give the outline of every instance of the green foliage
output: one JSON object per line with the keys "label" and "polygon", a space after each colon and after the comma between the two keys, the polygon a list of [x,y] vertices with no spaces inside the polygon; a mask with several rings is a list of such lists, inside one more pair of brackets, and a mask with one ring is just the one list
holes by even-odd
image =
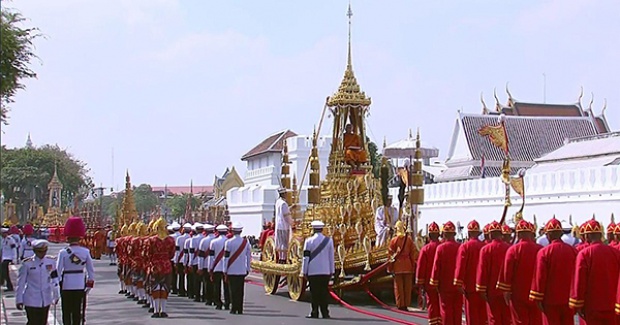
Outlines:
{"label": "green foliage", "polygon": [[136,208],[139,215],[143,216],[148,215],[154,210],[155,210],[159,202],[157,195],[153,192],[151,186],[147,184],[142,184],[134,188],[134,197]]}
{"label": "green foliage", "polygon": [[63,186],[62,193],[62,205],[66,207],[71,203],[74,197],[85,195],[93,185],[91,179],[87,174],[88,170],[85,163],[75,158],[65,150],[56,146],[46,145],[39,148],[21,148],[11,149],[1,148],[0,161],[0,187],[7,201],[11,199],[17,204],[29,201],[34,197],[38,204],[47,207],[49,192],[47,186],[53,176],[55,164],[57,167],[57,174]]}
{"label": "green foliage", "polygon": [[[368,155],[370,162],[373,167],[372,171],[375,178],[381,178],[381,166],[383,155],[379,151],[378,146],[367,137],[366,140],[368,144]],[[388,179],[392,179],[394,176],[394,169],[389,160],[388,161]]]}
{"label": "green foliage", "polygon": [[31,59],[35,58],[33,40],[40,35],[37,28],[22,28],[18,26],[26,20],[21,14],[2,8],[1,14],[0,35],[1,44],[0,53],[0,99],[2,106],[0,112],[0,121],[6,124],[7,114],[7,104],[13,102],[13,98],[17,90],[25,88],[21,80],[29,78],[36,78],[36,73],[29,68]]}
{"label": "green foliage", "polygon": [[[171,214],[169,217],[171,217],[174,219],[181,218],[185,215],[188,198],[190,194],[186,193],[186,194],[170,197],[166,200],[166,204]],[[198,197],[192,196],[191,202],[192,210],[195,211],[198,209],[201,203]]]}

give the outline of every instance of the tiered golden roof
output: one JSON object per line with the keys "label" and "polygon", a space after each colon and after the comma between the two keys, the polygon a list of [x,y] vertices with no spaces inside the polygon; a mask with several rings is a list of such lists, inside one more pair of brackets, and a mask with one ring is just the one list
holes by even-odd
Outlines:
{"label": "tiered golden roof", "polygon": [[127,171],[126,176],[126,183],[124,195],[122,203],[122,208],[119,220],[117,220],[117,224],[121,227],[122,225],[135,223],[138,219],[138,215],[133,194],[133,191],[130,179],[129,173]]}

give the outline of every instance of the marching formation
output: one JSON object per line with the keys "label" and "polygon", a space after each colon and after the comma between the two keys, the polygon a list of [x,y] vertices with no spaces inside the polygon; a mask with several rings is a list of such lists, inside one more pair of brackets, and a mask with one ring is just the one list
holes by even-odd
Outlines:
{"label": "marching formation", "polygon": [[146,225],[141,222],[124,225],[115,241],[114,249],[118,260],[118,273],[120,284],[120,293],[148,310],[152,318],[167,318],[166,305],[170,293],[220,309],[230,310],[230,314],[243,314],[244,279],[250,273],[251,246],[246,238],[241,237],[243,226],[237,223],[230,225],[215,225],[197,223],[191,224],[187,223],[182,227],[176,222],[168,226],[165,219],[161,218]]}
{"label": "marching formation", "polygon": [[[552,325],[575,324],[575,314],[579,315],[581,324],[620,324],[620,289],[618,283],[620,272],[620,225],[611,224],[607,229],[608,241],[605,245],[603,234],[605,230],[599,222],[593,218],[582,225],[577,234],[582,240],[567,240],[562,224],[555,217],[548,221],[542,230],[545,240],[537,239],[544,244],[536,244],[536,225],[521,219],[514,228],[515,238],[511,237],[514,230],[495,221],[482,228],[483,240],[480,225],[474,220],[467,225],[469,239],[463,245],[454,240],[456,231],[453,222],[448,222],[440,229],[436,223],[431,223],[428,227],[429,242],[419,252],[416,269],[416,283],[424,294],[428,308],[429,324],[461,324],[462,309],[464,304],[467,324],[545,324]],[[403,305],[396,294],[398,307]],[[409,254],[404,259],[411,259]]]}

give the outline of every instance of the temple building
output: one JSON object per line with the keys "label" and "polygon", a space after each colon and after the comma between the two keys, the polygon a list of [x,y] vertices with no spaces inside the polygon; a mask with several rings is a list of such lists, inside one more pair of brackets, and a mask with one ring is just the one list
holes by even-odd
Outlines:
{"label": "temple building", "polygon": [[[267,137],[242,156],[241,160],[246,162],[247,170],[241,186],[229,189],[226,193],[226,199],[230,222],[241,222],[244,226],[244,234],[258,236],[262,229],[263,224],[272,220],[275,212],[275,202],[278,197],[277,189],[282,186],[281,181],[281,169],[282,157],[285,150],[290,158],[290,173],[301,188],[299,197],[301,210],[305,210],[307,199],[307,189],[309,176],[308,172],[302,182],[305,167],[311,153],[312,145],[312,136],[300,135],[290,130],[282,130]],[[318,138],[317,145],[319,152],[321,171],[323,177],[326,173],[326,167],[331,145],[331,137],[322,136]]]}
{"label": "temple building", "polygon": [[482,114],[459,112],[455,120],[451,143],[446,162],[447,169],[435,178],[435,182],[448,182],[499,176],[503,159],[503,152],[493,145],[485,138],[478,134],[478,130],[485,125],[496,124],[499,114],[504,114],[506,118],[506,126],[511,157],[512,175],[520,169],[534,166],[535,160],[563,146],[567,139],[583,137],[609,132],[609,127],[604,114],[605,106],[599,116],[594,115],[591,103],[586,111],[582,109],[580,96],[578,102],[573,104],[552,104],[528,103],[515,100],[507,89],[508,99],[508,105],[501,105],[495,94],[496,102],[495,111],[490,111],[482,99]]}
{"label": "temple building", "polygon": [[227,191],[233,188],[243,187],[244,185],[243,181],[237,172],[234,166],[231,168],[227,168],[221,177],[215,176],[213,187],[213,194],[212,198],[205,202],[202,207],[202,210],[205,215],[204,220],[212,224],[219,223],[223,223],[229,220],[229,214],[226,196]]}
{"label": "temple building", "polygon": [[[610,223],[611,214],[618,211],[620,199],[620,132],[611,132],[604,114],[594,115],[591,105],[584,111],[579,103],[567,105],[525,103],[514,100],[508,91],[509,97],[508,105],[500,105],[496,98],[496,111],[489,111],[483,101],[483,114],[458,113],[446,164],[448,168],[435,179],[440,183],[425,185],[425,204],[421,207],[420,224],[427,224],[433,221],[440,223],[450,220],[462,226],[474,218],[482,224],[501,219],[505,198],[505,185],[499,177],[504,156],[503,152],[477,132],[482,126],[498,125],[498,116],[504,113],[511,163],[511,175],[516,175],[520,169],[525,169],[524,184],[525,203],[523,217],[529,221],[536,221],[539,227],[553,216],[564,221],[572,220],[579,225],[594,216],[604,224]],[[512,189],[510,196],[513,205],[508,210],[506,221],[510,224],[524,200]],[[466,236],[466,231],[462,231],[461,236]]]}

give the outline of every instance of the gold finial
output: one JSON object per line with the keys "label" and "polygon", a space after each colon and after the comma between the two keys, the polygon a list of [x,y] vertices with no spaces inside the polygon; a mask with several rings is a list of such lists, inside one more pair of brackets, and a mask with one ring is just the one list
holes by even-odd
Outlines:
{"label": "gold finial", "polygon": [[386,136],[384,136],[383,144],[383,148],[384,150],[387,146],[387,140]]}
{"label": "gold finial", "polygon": [[589,105],[587,109],[588,111],[592,112],[592,108],[594,97],[593,91],[591,94],[591,99],[589,103]]}
{"label": "gold finial", "polygon": [[508,87],[509,83],[510,82],[506,82],[506,84],[505,89],[508,96],[508,105],[512,107],[514,100],[510,92]]}
{"label": "gold finial", "polygon": [[494,96],[496,104],[496,110],[497,112],[501,112],[501,105],[497,96],[496,92],[496,88],[494,88]]}
{"label": "gold finial", "polygon": [[603,116],[607,108],[607,100],[608,99],[604,98],[604,104],[601,112],[601,116]]}
{"label": "gold finial", "polygon": [[416,149],[420,149],[421,148],[420,133],[420,129],[418,126],[417,130],[416,139]]}
{"label": "gold finial", "polygon": [[344,77],[339,87],[338,91],[327,100],[327,106],[346,105],[354,105],[369,106],[371,103],[371,99],[367,97],[365,93],[360,88],[354,75],[352,65],[352,59],[351,22],[352,12],[350,2],[347,13],[349,26],[348,41],[347,66]]}
{"label": "gold finial", "polygon": [[480,95],[480,99],[483,109],[483,114],[485,114],[485,115],[489,113],[489,111],[484,100],[483,96],[483,92],[481,92]]}
{"label": "gold finial", "polygon": [[584,93],[583,88],[583,86],[580,86],[580,93],[578,97],[578,103],[580,104]]}
{"label": "gold finial", "polygon": [[409,139],[412,139],[413,138],[412,133],[412,131],[410,127],[409,130]]}
{"label": "gold finial", "polygon": [[347,12],[349,28],[348,29],[348,53],[347,66],[347,70],[351,70],[352,68],[351,49],[351,21],[353,13],[352,12],[351,5],[351,1],[349,1],[348,11]]}
{"label": "gold finial", "polygon": [[613,212],[611,215],[611,223],[615,223],[615,220]]}

